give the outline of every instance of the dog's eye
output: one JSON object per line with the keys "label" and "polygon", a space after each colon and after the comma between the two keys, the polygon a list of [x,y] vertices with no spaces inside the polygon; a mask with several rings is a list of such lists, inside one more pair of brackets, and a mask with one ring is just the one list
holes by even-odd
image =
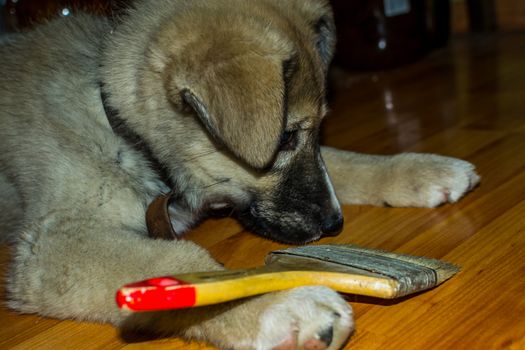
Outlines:
{"label": "dog's eye", "polygon": [[293,130],[294,131],[286,131],[282,134],[279,147],[280,151],[292,151],[296,149],[297,145],[297,131]]}

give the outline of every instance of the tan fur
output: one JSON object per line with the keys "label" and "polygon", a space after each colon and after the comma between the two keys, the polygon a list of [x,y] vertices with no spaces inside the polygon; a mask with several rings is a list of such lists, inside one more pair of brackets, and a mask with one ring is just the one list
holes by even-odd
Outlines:
{"label": "tan fur", "polygon": [[[342,223],[341,210],[325,167],[325,161],[341,202],[433,207],[445,201],[455,201],[479,181],[471,163],[434,155],[403,154],[390,157],[361,155],[318,146],[317,135],[324,112],[324,79],[334,49],[334,31],[330,9],[325,0],[192,0],[141,0],[116,23],[86,15],[54,21],[28,33],[15,35],[2,39],[0,75],[0,185],[1,235],[11,240],[14,253],[7,281],[8,303],[13,310],[53,317],[112,323],[126,330],[139,328],[157,333],[207,341],[222,348],[243,349],[293,348],[305,345],[339,349],[353,329],[351,308],[334,292],[320,287],[302,288],[223,305],[189,310],[131,315],[117,311],[113,298],[116,289],[126,282],[158,275],[223,268],[203,249],[188,241],[157,241],[148,239],[144,221],[145,209],[154,197],[173,188],[179,194],[171,209],[174,226],[182,233],[217,208],[230,207],[245,226],[266,237],[291,243],[304,243],[338,231]],[[111,126],[102,104],[101,88],[108,98],[107,105],[118,112],[119,126]],[[162,165],[164,173],[151,167],[154,159]],[[138,145],[129,139],[133,134],[141,139]]]}

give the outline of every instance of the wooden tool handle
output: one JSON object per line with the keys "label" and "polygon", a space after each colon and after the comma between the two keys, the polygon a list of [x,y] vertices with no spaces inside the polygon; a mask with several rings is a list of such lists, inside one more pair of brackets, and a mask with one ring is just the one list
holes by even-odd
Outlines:
{"label": "wooden tool handle", "polygon": [[390,298],[395,297],[398,289],[398,282],[392,279],[337,272],[317,271],[274,271],[262,267],[253,269],[207,272],[155,278],[124,286],[117,293],[117,304],[121,308],[133,311],[151,311],[183,308],[207,305],[225,302],[251,296],[302,286],[315,285],[323,285],[344,293],[364,295],[383,298]]}

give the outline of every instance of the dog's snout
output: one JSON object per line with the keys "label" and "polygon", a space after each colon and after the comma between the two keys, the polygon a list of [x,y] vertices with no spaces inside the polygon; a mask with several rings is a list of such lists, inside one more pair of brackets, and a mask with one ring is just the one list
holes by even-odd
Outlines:
{"label": "dog's snout", "polygon": [[344,221],[343,217],[341,214],[337,213],[326,217],[321,224],[321,231],[324,237],[325,236],[335,236],[339,234],[342,230]]}

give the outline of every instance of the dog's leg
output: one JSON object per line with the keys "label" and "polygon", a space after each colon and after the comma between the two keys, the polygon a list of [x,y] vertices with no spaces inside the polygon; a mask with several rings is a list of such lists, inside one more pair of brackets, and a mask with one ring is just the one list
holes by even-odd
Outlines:
{"label": "dog's leg", "polygon": [[477,185],[480,179],[471,163],[459,159],[430,154],[404,153],[392,156],[384,156],[368,155],[339,150],[328,147],[322,147],[322,155],[334,185],[339,200],[345,204],[369,204],[383,206],[406,207],[435,207],[446,202],[455,202],[467,192]]}
{"label": "dog's leg", "polygon": [[237,349],[294,349],[299,345],[314,349],[337,349],[344,343],[353,326],[351,310],[347,304],[337,293],[322,287],[301,288],[284,292],[271,294],[236,303],[178,311],[134,314],[130,315],[118,311],[114,299],[117,288],[126,283],[155,276],[194,271],[222,269],[221,265],[214,261],[205,250],[188,241],[170,241],[152,240],[132,230],[126,230],[120,225],[112,224],[102,216],[80,219],[53,215],[23,233],[17,244],[7,283],[10,306],[18,311],[55,317],[102,322],[110,322],[128,329],[138,329],[170,336],[175,335],[207,341],[222,348]]}
{"label": "dog's leg", "polygon": [[9,242],[13,240],[19,225],[23,217],[22,207],[18,191],[11,182],[7,180],[7,177],[0,173],[0,243]]}

